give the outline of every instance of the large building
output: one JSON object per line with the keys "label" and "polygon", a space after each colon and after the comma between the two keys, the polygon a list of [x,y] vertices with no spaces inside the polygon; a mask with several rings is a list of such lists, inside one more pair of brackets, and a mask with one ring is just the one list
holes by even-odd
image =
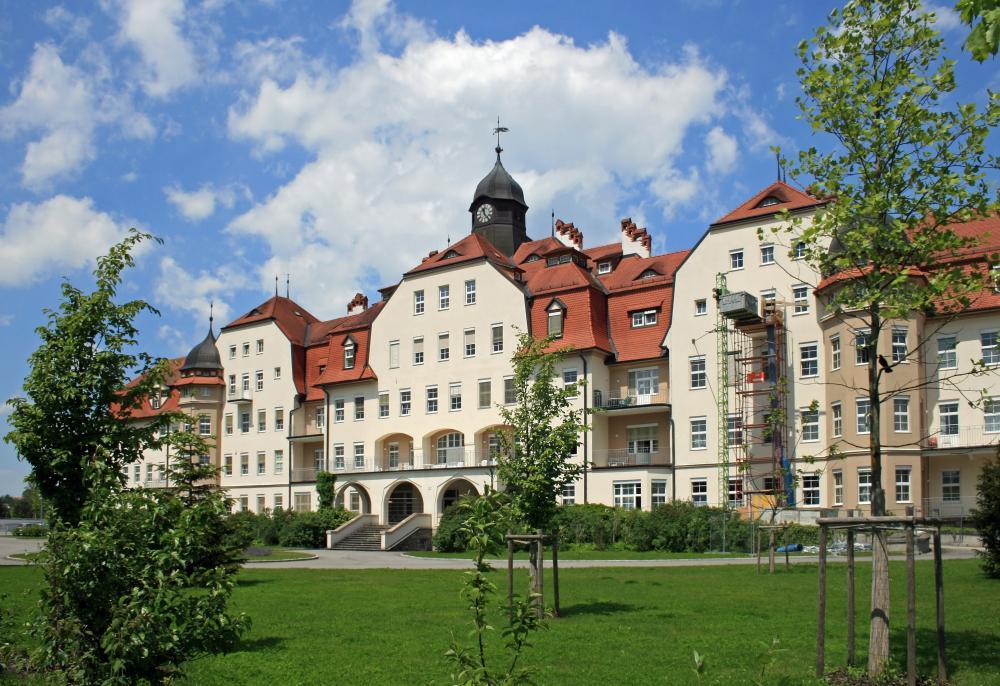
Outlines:
{"label": "large building", "polygon": [[[824,507],[865,508],[871,493],[867,466],[867,408],[861,392],[866,362],[863,331],[849,319],[826,316],[823,303],[838,281],[820,278],[802,257],[802,246],[779,230],[783,209],[808,221],[824,202],[777,181],[713,224],[691,250],[653,256],[648,232],[624,218],[617,242],[585,249],[581,230],[557,220],[550,236],[531,241],[526,232],[524,192],[501,164],[499,148],[496,163],[472,195],[470,234],[415,264],[373,304],[359,292],[339,318],[323,322],[288,298],[277,295],[213,333],[180,361],[168,392],[145,412],[174,407],[198,416],[199,428],[218,438],[211,459],[221,467],[220,483],[240,509],[316,509],[316,473],[335,473],[337,502],[366,516],[359,521],[387,547],[435,526],[442,512],[460,496],[494,483],[501,405],[513,402],[510,357],[519,331],[558,336],[558,344],[574,346],[559,369],[565,384],[581,383],[578,405],[597,409],[575,455],[586,467],[579,481],[562,494],[563,503],[598,503],[644,510],[673,499],[740,508],[750,515],[781,508],[805,519]],[[983,388],[984,379],[964,376],[975,359],[999,365],[1000,294],[982,293],[960,317],[940,318],[922,312],[888,326],[882,346],[898,363],[883,413],[884,477],[890,510],[913,504],[943,515],[969,509],[979,467],[1000,436],[1000,402],[971,407],[964,401]],[[155,484],[166,455],[156,454],[130,469],[132,482]],[[996,218],[961,225],[960,232],[987,237],[1000,228]],[[996,243],[987,238],[981,250],[961,257],[967,265],[981,264]]]}

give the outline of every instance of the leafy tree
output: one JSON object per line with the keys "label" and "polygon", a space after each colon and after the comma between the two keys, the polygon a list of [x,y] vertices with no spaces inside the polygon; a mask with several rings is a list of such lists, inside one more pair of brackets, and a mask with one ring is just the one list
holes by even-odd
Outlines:
{"label": "leafy tree", "polygon": [[325,471],[319,471],[316,476],[316,485],[318,497],[318,503],[319,509],[334,508],[335,493],[336,475]]}
{"label": "leafy tree", "polygon": [[984,549],[980,554],[984,572],[991,577],[1000,579],[1000,454],[985,465],[979,477],[977,493],[977,506],[972,515],[973,524],[978,530]]}
{"label": "leafy tree", "polygon": [[[988,271],[943,265],[941,260],[975,247],[975,242],[947,228],[951,224],[986,215],[997,207],[997,196],[984,171],[996,168],[996,157],[986,152],[986,138],[998,119],[1000,103],[992,93],[984,113],[969,103],[945,107],[955,86],[954,62],[942,58],[942,42],[918,0],[856,0],[830,15],[829,26],[820,27],[813,38],[798,46],[802,65],[798,72],[803,92],[797,103],[813,131],[833,137],[832,151],[820,152],[814,146],[800,152],[792,177],[812,180],[812,194],[831,199],[806,226],[799,217],[787,217],[790,231],[806,245],[806,258],[823,277],[838,274],[844,278],[827,303],[827,313],[852,319],[869,330],[866,394],[870,402],[870,458],[872,474],[872,515],[885,514],[880,426],[884,368],[880,363],[879,334],[895,319],[906,319],[915,311],[962,310],[985,285]],[[872,608],[868,667],[873,675],[883,671],[888,655],[888,572],[884,536],[879,535],[873,547]]]}
{"label": "leafy tree", "polygon": [[134,230],[99,260],[94,274],[97,288],[88,294],[64,280],[62,287],[62,300],[57,310],[45,310],[49,322],[36,330],[43,343],[29,358],[30,370],[24,384],[25,397],[10,399],[13,409],[7,421],[13,429],[4,437],[33,468],[28,481],[38,488],[46,503],[50,521],[60,521],[71,526],[77,523],[91,485],[87,481],[88,467],[100,460],[117,470],[123,480],[122,468],[140,458],[144,449],[160,446],[158,435],[164,433],[171,418],[165,415],[143,423],[121,421],[121,417],[158,391],[167,373],[167,361],[132,351],[138,332],[133,321],[138,314],[157,311],[142,299],[119,304],[114,300],[125,269],[134,265],[133,249],[152,235]]}
{"label": "leafy tree", "polygon": [[971,27],[971,31],[965,42],[964,46],[976,60],[983,62],[990,56],[996,56],[1000,43],[1000,0],[959,0],[956,8],[960,14],[962,21]]}

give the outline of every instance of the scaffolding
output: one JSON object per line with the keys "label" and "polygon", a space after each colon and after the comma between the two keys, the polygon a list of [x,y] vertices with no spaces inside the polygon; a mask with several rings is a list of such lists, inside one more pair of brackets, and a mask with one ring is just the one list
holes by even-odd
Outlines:
{"label": "scaffolding", "polygon": [[[754,510],[771,510],[794,505],[794,487],[786,443],[788,421],[785,334],[782,312],[773,299],[765,299],[758,308],[757,298],[745,293],[729,293],[722,290],[719,294],[717,333],[719,354],[718,421],[720,440],[720,501],[728,505],[730,501],[730,479],[736,480],[736,502],[742,502],[745,512],[753,517]],[[723,276],[717,283],[726,284]],[[731,474],[733,465],[737,474]]]}
{"label": "scaffolding", "polygon": [[716,392],[718,421],[717,422],[717,448],[720,474],[719,481],[719,503],[721,507],[729,509],[728,487],[730,478],[730,452],[728,427],[729,409],[729,387],[730,383],[729,368],[729,321],[719,304],[728,293],[726,275],[720,272],[716,277],[716,284],[713,294],[716,305],[716,336],[717,346],[716,367],[717,375]]}

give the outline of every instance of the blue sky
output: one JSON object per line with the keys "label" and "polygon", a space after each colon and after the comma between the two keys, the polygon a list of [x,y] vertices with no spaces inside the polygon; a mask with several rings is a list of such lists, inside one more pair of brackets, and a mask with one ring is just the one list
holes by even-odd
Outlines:
{"label": "blue sky", "polygon": [[[124,294],[152,301],[163,316],[142,320],[142,346],[157,355],[183,355],[204,333],[209,300],[216,302],[217,324],[233,318],[273,294],[274,274],[291,273],[291,295],[320,318],[342,315],[352,294],[393,283],[424,254],[468,232],[470,195],[493,161],[491,129],[498,114],[511,130],[503,139],[504,163],[525,189],[531,235],[548,232],[551,212],[583,229],[586,246],[617,240],[618,220],[627,215],[649,228],[656,252],[690,248],[708,224],[776,177],[771,146],[820,145],[797,118],[796,44],[819,26],[834,3],[689,1],[617,3],[577,0],[496,4],[460,2],[230,2],[226,0],[107,0],[89,4],[0,1],[0,218],[0,399],[18,394],[43,307],[55,305],[62,276],[86,286],[94,259],[130,225],[148,229],[166,242],[142,251],[139,267],[129,275]],[[981,100],[1000,80],[996,62],[976,65],[957,49],[965,32],[952,11],[941,8],[939,23],[958,66],[960,100]],[[26,469],[7,444],[0,444],[0,493],[19,492]]]}

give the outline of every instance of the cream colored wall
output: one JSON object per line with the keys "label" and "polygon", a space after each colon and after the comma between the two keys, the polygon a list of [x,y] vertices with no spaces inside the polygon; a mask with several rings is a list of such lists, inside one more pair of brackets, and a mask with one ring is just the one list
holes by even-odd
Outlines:
{"label": "cream colored wall", "polygon": [[[820,445],[826,445],[824,389],[821,379],[824,372],[823,341],[812,288],[819,280],[805,261],[790,259],[787,246],[794,242],[788,234],[780,233],[774,237],[770,228],[781,225],[773,217],[710,229],[676,274],[672,318],[667,340],[670,357],[670,382],[671,402],[676,425],[677,463],[684,473],[678,473],[677,494],[682,501],[690,498],[690,476],[709,476],[709,503],[718,502],[717,406],[716,399],[716,304],[712,296],[717,272],[726,273],[729,292],[747,291],[760,301],[762,292],[772,289],[776,290],[777,304],[784,314],[786,364],[784,372],[788,380],[788,411],[790,435],[786,439],[786,445],[798,445],[800,436],[799,411],[817,400],[820,408]],[[816,341],[820,346],[820,377],[814,380],[799,379],[799,345]],[[689,359],[697,355],[705,355],[708,386],[702,389],[690,389]],[[707,450],[690,449],[690,418],[700,416],[707,419]],[[799,284],[809,284],[809,313],[794,315],[792,287]],[[775,239],[775,264],[761,265],[758,229],[763,229],[766,241]],[[744,251],[744,268],[733,271],[730,266],[730,250],[739,248]],[[700,316],[695,314],[696,299],[707,299],[708,313]],[[806,444],[799,453],[816,453],[815,444]],[[735,399],[729,390],[731,412],[735,409]],[[704,465],[691,470],[687,466]]]}

